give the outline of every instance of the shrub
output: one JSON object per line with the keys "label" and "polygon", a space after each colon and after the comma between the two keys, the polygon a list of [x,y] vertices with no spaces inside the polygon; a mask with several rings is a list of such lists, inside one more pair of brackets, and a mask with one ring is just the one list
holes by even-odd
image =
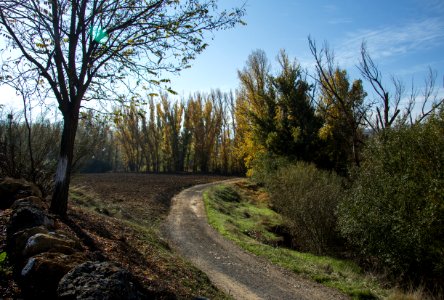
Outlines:
{"label": "shrub", "polygon": [[336,216],[335,214],[338,203],[343,191],[340,177],[333,173],[319,170],[312,164],[308,164],[303,162],[298,162],[280,168],[266,180],[266,185],[271,193],[271,200],[275,209],[285,217],[293,239],[301,250],[308,251],[319,254],[328,252],[337,240],[336,223]]}
{"label": "shrub", "polygon": [[429,278],[442,279],[444,267],[444,137],[444,121],[434,118],[424,125],[418,125],[408,128],[393,129],[371,139],[364,153],[365,159],[353,187],[339,209],[339,223],[342,234],[361,251],[363,255],[372,257],[391,274],[400,278],[411,280]]}
{"label": "shrub", "polygon": [[281,168],[289,164],[290,164],[290,160],[286,157],[278,156],[268,153],[264,153],[262,154],[258,154],[258,157],[253,160],[251,164],[252,168],[250,173],[253,180],[257,183],[263,185],[269,182],[270,178],[275,176],[277,171]]}

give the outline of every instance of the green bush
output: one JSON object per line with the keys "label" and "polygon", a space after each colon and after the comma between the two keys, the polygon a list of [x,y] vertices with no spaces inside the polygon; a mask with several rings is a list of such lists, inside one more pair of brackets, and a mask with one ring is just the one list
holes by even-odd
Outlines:
{"label": "green bush", "polygon": [[270,175],[266,181],[266,185],[271,194],[271,200],[274,208],[284,216],[296,245],[299,249],[319,254],[329,252],[337,240],[336,223],[336,217],[335,212],[343,190],[340,177],[333,173],[317,169],[313,164],[309,164],[302,162],[297,162],[278,169],[275,173]]}
{"label": "green bush", "polygon": [[290,160],[287,158],[282,156],[278,156],[268,153],[260,154],[252,163],[252,169],[251,176],[254,181],[259,184],[264,185],[268,183],[271,177],[275,176],[277,171],[281,168],[290,164]]}
{"label": "green bush", "polygon": [[384,269],[397,278],[410,280],[421,279],[442,279],[444,266],[444,123],[442,119],[434,118],[424,125],[389,130],[369,141],[364,154],[364,161],[352,188],[339,208],[339,226],[343,236],[360,249],[364,256],[374,258]]}

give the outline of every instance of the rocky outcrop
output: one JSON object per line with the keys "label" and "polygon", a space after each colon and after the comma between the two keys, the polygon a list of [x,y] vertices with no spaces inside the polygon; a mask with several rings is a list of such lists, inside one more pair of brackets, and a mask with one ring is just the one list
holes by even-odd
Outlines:
{"label": "rocky outcrop", "polygon": [[10,207],[15,200],[23,198],[30,196],[42,197],[42,194],[39,188],[34,184],[28,182],[22,179],[5,178],[0,181],[0,209],[5,209]]}
{"label": "rocky outcrop", "polygon": [[78,242],[74,237],[70,236],[62,231],[54,231],[56,232],[41,233],[37,233],[29,238],[23,250],[22,254],[25,258],[29,257],[45,252],[56,252],[66,254],[72,254],[82,250],[79,240]]}
{"label": "rocky outcrop", "polygon": [[7,237],[10,237],[19,231],[30,228],[42,226],[48,229],[54,229],[54,219],[47,214],[43,209],[31,205],[19,207],[17,210],[14,210],[7,227]]}
{"label": "rocky outcrop", "polygon": [[70,255],[56,252],[45,252],[29,258],[19,274],[21,283],[23,296],[27,299],[55,299],[57,295],[56,291],[61,278],[73,268],[87,260],[84,254],[78,252]]}
{"label": "rocky outcrop", "polygon": [[14,272],[22,290],[22,296],[26,299],[147,299],[153,298],[142,288],[128,271],[110,262],[91,262],[78,238],[73,234],[60,228],[62,223],[48,213],[48,206],[42,198],[42,194],[35,185],[22,180],[6,178],[0,181],[0,209],[10,209],[10,216],[7,228],[6,248],[8,256],[14,265]]}
{"label": "rocky outcrop", "polygon": [[10,208],[13,210],[17,210],[20,208],[31,206],[46,210],[48,209],[48,205],[44,202],[43,203],[42,198],[34,196],[30,196],[28,197],[19,199],[14,201]]}
{"label": "rocky outcrop", "polygon": [[29,238],[34,235],[40,233],[47,233],[50,231],[46,227],[42,226],[34,227],[24,229],[9,235],[7,239],[7,248],[10,259],[15,262],[19,262],[23,259],[22,254],[23,250],[27,243]]}
{"label": "rocky outcrop", "polygon": [[129,272],[113,263],[109,262],[86,262],[73,269],[61,279],[58,287],[57,294],[60,299],[126,299],[130,300],[134,299],[149,299],[149,295],[140,287]]}

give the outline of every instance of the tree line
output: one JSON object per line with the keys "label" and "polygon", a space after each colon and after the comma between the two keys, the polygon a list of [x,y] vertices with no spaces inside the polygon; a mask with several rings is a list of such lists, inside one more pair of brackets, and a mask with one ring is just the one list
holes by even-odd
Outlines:
{"label": "tree line", "polygon": [[[237,92],[224,92],[217,90],[207,93],[197,93],[181,99],[168,93],[140,95],[136,93],[105,114],[92,110],[85,110],[80,113],[73,164],[75,170],[89,172],[118,171],[141,172],[193,172],[230,174],[253,173],[255,160],[265,155],[288,157],[290,160],[311,162],[323,169],[332,170],[343,176],[348,176],[354,167],[359,167],[362,159],[361,153],[368,135],[377,133],[394,126],[420,123],[443,103],[430,98],[433,93],[435,77],[431,71],[424,93],[432,103],[428,109],[423,105],[421,114],[413,116],[414,95],[410,95],[411,102],[403,108],[399,105],[402,95],[401,83],[395,81],[395,91],[392,98],[382,83],[380,73],[363,45],[360,68],[363,75],[372,85],[381,99],[369,101],[361,79],[350,81],[346,70],[337,68],[327,48],[317,49],[315,42],[310,39],[309,43],[316,63],[315,74],[310,74],[282,50],[277,57],[278,73],[271,72],[271,64],[263,50],[256,50],[248,57],[245,67],[238,72],[239,86]],[[3,107],[0,133],[4,163],[1,173],[16,176],[20,169],[31,180],[45,165],[54,167],[54,157],[43,159],[45,150],[49,154],[54,153],[61,136],[61,120],[50,121],[43,115],[30,121],[27,110],[14,116]],[[27,152],[31,165],[26,169],[20,156]]]}
{"label": "tree line", "polygon": [[[170,100],[168,94],[158,95],[147,95],[145,99],[134,97],[123,105],[113,108],[111,112],[103,114],[90,110],[81,113],[75,144],[76,144],[73,160],[73,170],[83,172],[190,172],[232,174],[240,174],[244,172],[243,162],[237,158],[235,150],[235,94],[215,90],[208,94],[197,93],[184,100]],[[22,176],[34,181],[39,178],[36,174],[48,173],[44,178],[51,177],[57,158],[57,148],[61,138],[62,120],[50,119],[48,111],[31,120],[25,121],[24,112],[14,112],[4,106],[0,111],[0,154],[2,158],[1,174],[16,177]],[[34,157],[32,167],[30,157]]]}
{"label": "tree line", "polygon": [[120,147],[122,163],[127,171],[144,172],[191,172],[233,174],[242,172],[242,165],[235,155],[235,149],[234,140],[236,129],[234,114],[235,97],[233,93],[222,93],[219,89],[208,94],[197,93],[184,100],[170,101],[168,94],[159,95],[157,103],[151,95],[145,105],[139,105],[140,101],[135,101],[124,107],[115,110],[113,120],[116,138]]}

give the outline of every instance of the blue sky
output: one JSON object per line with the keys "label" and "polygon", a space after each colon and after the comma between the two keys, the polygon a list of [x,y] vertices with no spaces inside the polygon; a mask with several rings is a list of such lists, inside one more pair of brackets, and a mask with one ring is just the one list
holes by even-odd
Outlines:
{"label": "blue sky", "polygon": [[[210,45],[192,64],[192,68],[184,71],[179,76],[171,75],[173,89],[185,97],[197,91],[207,92],[217,88],[227,91],[238,87],[237,70],[242,69],[250,53],[257,48],[266,52],[269,59],[273,64],[280,49],[285,49],[291,58],[295,58],[305,67],[309,68],[314,64],[310,54],[307,39],[310,34],[320,46],[325,40],[334,52],[340,66],[348,70],[351,79],[359,78],[357,66],[362,41],[366,41],[370,53],[382,72],[388,84],[392,75],[399,77],[408,85],[413,79],[418,89],[422,85],[429,66],[438,73],[437,85],[444,97],[444,0],[339,0],[335,1],[319,0],[248,0],[246,4],[246,26],[239,26],[233,29],[215,32],[208,41]],[[227,8],[242,5],[245,0],[219,0],[220,8]],[[0,103],[11,104],[12,92],[0,87]]]}
{"label": "blue sky", "polygon": [[[295,58],[305,67],[310,68],[313,64],[307,41],[309,34],[321,46],[323,42],[327,41],[341,67],[347,69],[352,79],[358,78],[359,73],[356,67],[359,58],[361,41],[366,41],[370,54],[383,73],[384,78],[388,82],[392,75],[399,77],[408,85],[414,80],[418,88],[422,85],[429,66],[438,73],[437,86],[443,88],[444,58],[444,0],[374,0],[370,1],[354,0],[340,0],[336,1],[318,0],[249,0],[246,4],[246,15],[244,19],[248,25],[215,33],[208,49],[194,61],[192,68],[185,71],[179,76],[173,76],[173,88],[181,95],[186,96],[195,91],[207,91],[217,88],[226,90],[238,88],[237,70],[242,69],[250,53],[256,49],[263,49],[273,64],[280,49],[285,49],[291,58]],[[244,1],[220,0],[222,7],[236,6]]]}

